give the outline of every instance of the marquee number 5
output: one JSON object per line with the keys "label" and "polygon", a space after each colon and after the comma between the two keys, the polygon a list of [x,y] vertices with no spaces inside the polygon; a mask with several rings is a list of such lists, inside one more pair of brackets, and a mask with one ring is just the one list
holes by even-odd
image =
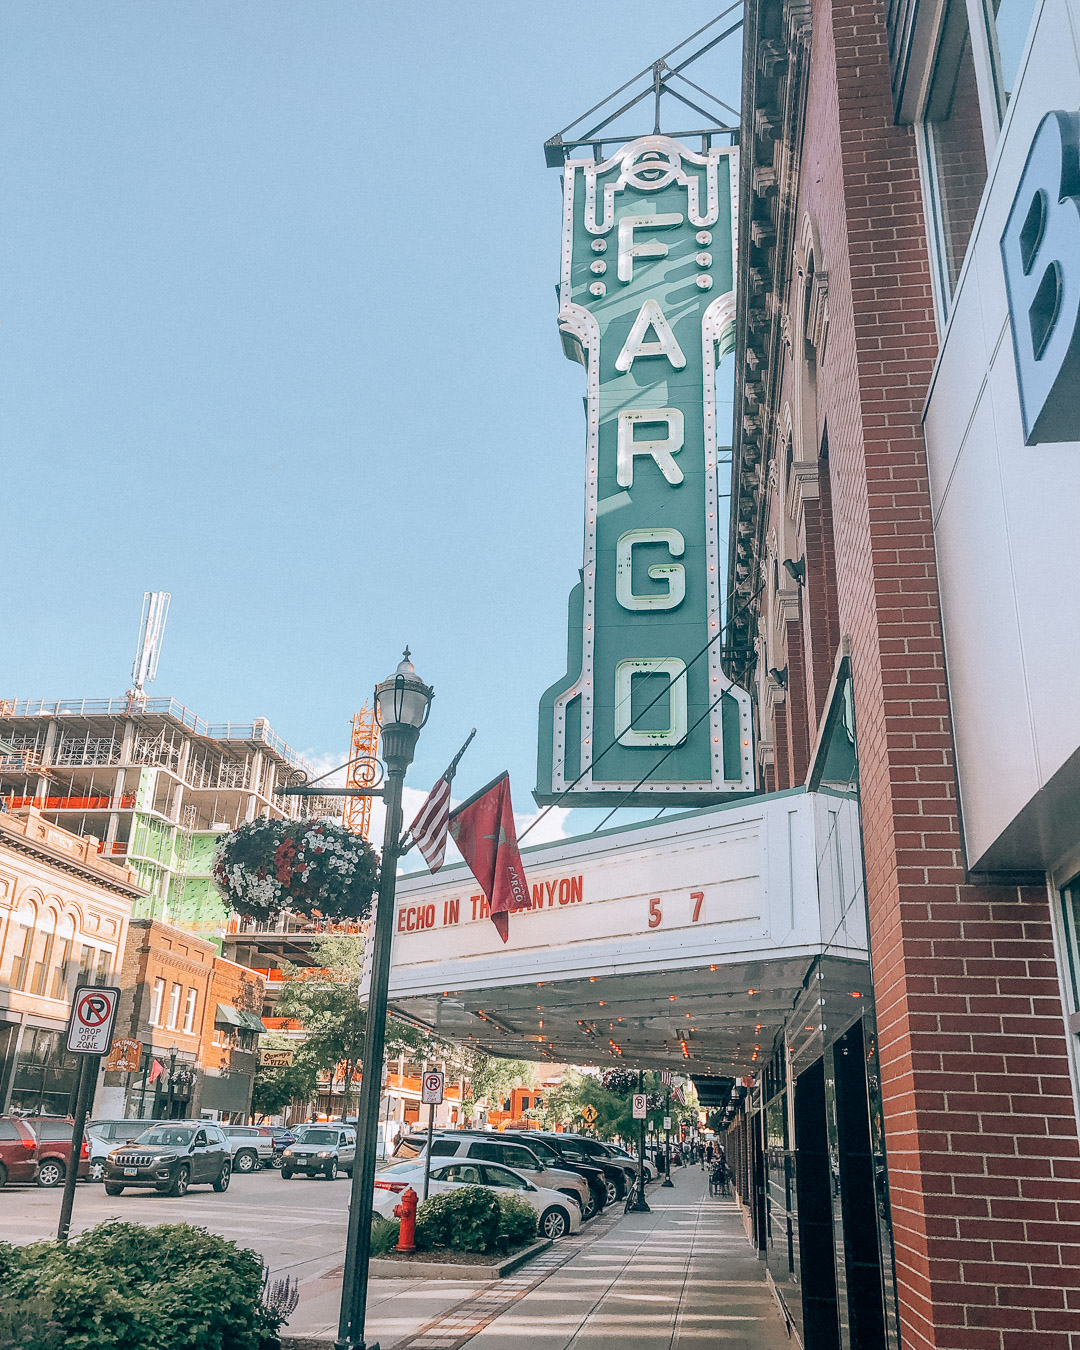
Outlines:
{"label": "marquee number 5", "polygon": [[662,916],[660,899],[657,897],[649,900],[649,913],[648,926],[650,929],[658,927],[662,920]]}

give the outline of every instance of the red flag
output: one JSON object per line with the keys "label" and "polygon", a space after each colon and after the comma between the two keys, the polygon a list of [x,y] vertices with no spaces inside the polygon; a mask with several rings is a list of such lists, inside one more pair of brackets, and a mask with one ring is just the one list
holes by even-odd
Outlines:
{"label": "red flag", "polygon": [[157,1080],[164,1072],[164,1067],[155,1057],[149,1076],[149,1082],[153,1085]]}
{"label": "red flag", "polygon": [[505,944],[508,938],[508,913],[531,908],[531,898],[518,848],[513,816],[508,772],[505,773],[451,813],[450,834],[490,903],[490,916]]}

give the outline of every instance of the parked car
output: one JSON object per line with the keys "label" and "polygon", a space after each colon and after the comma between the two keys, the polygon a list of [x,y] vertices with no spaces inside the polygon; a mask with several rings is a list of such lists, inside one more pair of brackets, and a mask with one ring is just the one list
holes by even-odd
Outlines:
{"label": "parked car", "polygon": [[[636,1170],[638,1163],[637,1157],[621,1145],[609,1144],[607,1146],[617,1160],[626,1159],[633,1163]],[[644,1162],[644,1172],[646,1183],[656,1179],[657,1170],[653,1161],[646,1155]],[[673,1144],[672,1155],[674,1161],[675,1148]]]}
{"label": "parked car", "polygon": [[296,1134],[290,1128],[278,1126],[262,1127],[270,1130],[273,1141],[274,1151],[274,1166],[280,1166],[282,1153],[296,1141]]}
{"label": "parked car", "polygon": [[105,1172],[105,1193],[117,1197],[127,1187],[152,1188],[173,1196],[183,1196],[192,1184],[211,1184],[218,1193],[227,1190],[232,1172],[232,1147],[221,1129],[209,1122],[160,1121],[132,1142],[114,1149],[107,1157]]}
{"label": "parked car", "polygon": [[[451,1162],[441,1159],[430,1173],[429,1194],[447,1193],[463,1185],[481,1186],[512,1193],[525,1200],[538,1213],[538,1231],[541,1237],[557,1240],[580,1229],[582,1222],[580,1209],[564,1192],[537,1186],[525,1172],[489,1162]],[[395,1163],[376,1176],[373,1204],[374,1211],[389,1218],[403,1191],[411,1186],[418,1195],[422,1195],[424,1169],[423,1160]]]}
{"label": "parked car", "polygon": [[[35,1179],[37,1185],[46,1188],[58,1186],[63,1182],[71,1163],[73,1123],[71,1117],[51,1116],[35,1116],[23,1119],[22,1123],[33,1131],[37,1144],[35,1155],[37,1167]],[[77,1170],[78,1179],[86,1179],[90,1174],[90,1151],[89,1142],[84,1135]]]}
{"label": "parked car", "polygon": [[90,1179],[97,1181],[104,1181],[106,1157],[117,1145],[130,1142],[158,1123],[150,1118],[120,1120],[108,1119],[88,1121],[86,1125],[86,1135],[90,1149]]}
{"label": "parked car", "polygon": [[233,1151],[233,1171],[240,1173],[246,1173],[258,1170],[263,1166],[270,1167],[274,1165],[274,1141],[271,1132],[264,1127],[223,1124],[221,1128],[229,1141]]}
{"label": "parked car", "polygon": [[[607,1179],[603,1170],[600,1166],[571,1159],[559,1153],[556,1148],[545,1139],[539,1137],[537,1132],[531,1130],[520,1135],[520,1141],[547,1166],[571,1172],[581,1176],[586,1180],[595,1200],[597,1213],[608,1204]],[[591,1217],[588,1213],[585,1218]]]}
{"label": "parked car", "polygon": [[[547,1165],[518,1138],[507,1140],[503,1135],[486,1132],[453,1131],[436,1133],[431,1144],[432,1165],[438,1159],[460,1158],[501,1164],[523,1174],[534,1184],[542,1189],[557,1191],[573,1199],[586,1220],[597,1212],[597,1204],[586,1179],[576,1173]],[[422,1163],[426,1153],[426,1136],[403,1136],[403,1142],[409,1154]],[[420,1142],[418,1153],[415,1146],[418,1138]]]}
{"label": "parked car", "polygon": [[36,1153],[38,1141],[33,1131],[21,1117],[0,1117],[0,1188],[8,1182],[32,1182],[36,1179],[37,1167]]}
{"label": "parked car", "polygon": [[335,1180],[341,1170],[351,1176],[355,1157],[356,1133],[350,1126],[325,1124],[306,1127],[293,1145],[282,1152],[281,1179],[289,1181],[298,1171],[309,1177],[320,1175],[329,1180]]}
{"label": "parked car", "polygon": [[605,1175],[607,1186],[607,1203],[611,1204],[625,1196],[634,1183],[635,1166],[626,1159],[620,1159],[610,1151],[606,1145],[590,1137],[566,1133],[545,1131],[539,1136],[567,1160],[590,1164],[600,1167]]}

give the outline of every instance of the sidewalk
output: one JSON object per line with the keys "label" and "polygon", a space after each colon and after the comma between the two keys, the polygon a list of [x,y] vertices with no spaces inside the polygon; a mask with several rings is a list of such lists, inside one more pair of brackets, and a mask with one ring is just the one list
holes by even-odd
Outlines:
{"label": "sidewalk", "polygon": [[674,1171],[674,1190],[662,1190],[657,1182],[647,1189],[651,1213],[623,1215],[621,1206],[524,1268],[518,1276],[485,1287],[415,1333],[395,1342],[387,1335],[383,1350],[503,1350],[636,1350],[699,1350],[722,1343],[727,1350],[790,1350],[786,1327],[766,1284],[763,1271],[745,1237],[741,1217],[733,1200],[710,1199],[705,1174],[695,1167]]}

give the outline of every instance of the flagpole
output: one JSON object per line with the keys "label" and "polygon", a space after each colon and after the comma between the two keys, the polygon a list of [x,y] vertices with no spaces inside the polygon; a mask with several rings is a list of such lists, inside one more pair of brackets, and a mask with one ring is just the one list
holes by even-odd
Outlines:
{"label": "flagpole", "polygon": [[[476,728],[473,727],[462,745],[451,761],[448,767],[441,777],[449,785],[455,775],[460,761],[476,734]],[[413,846],[415,841],[411,836],[411,826],[402,837],[399,856],[404,856]]]}

